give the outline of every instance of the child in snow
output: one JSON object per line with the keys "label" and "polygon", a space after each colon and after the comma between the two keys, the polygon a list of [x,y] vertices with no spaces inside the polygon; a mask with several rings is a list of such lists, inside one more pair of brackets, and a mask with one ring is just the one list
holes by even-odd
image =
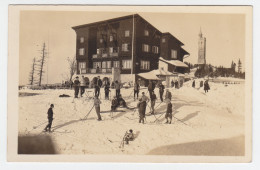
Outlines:
{"label": "child in snow", "polygon": [[115,95],[111,103],[111,111],[115,111],[117,106],[118,106],[117,97]]}
{"label": "child in snow", "polygon": [[98,119],[96,120],[101,121],[102,119],[101,120],[100,110],[100,106],[101,102],[98,97],[99,96],[95,96],[94,100],[94,104],[97,116],[98,116]]}
{"label": "child in snow", "polygon": [[164,123],[168,123],[171,124],[172,118],[172,104],[170,100],[168,99],[166,100],[167,104],[167,108],[166,112],[165,117],[167,121]]}
{"label": "child in snow", "polygon": [[129,133],[126,134],[125,139],[124,139],[126,144],[129,144],[129,141],[133,141],[134,137],[133,130],[131,129],[130,128]]}
{"label": "child in snow", "polygon": [[49,109],[48,110],[47,115],[48,113],[48,118],[47,116],[48,120],[48,124],[44,129],[45,132],[49,131],[50,133],[53,119],[53,110],[51,110],[55,107],[53,106],[55,105],[51,104]]}
{"label": "child in snow", "polygon": [[79,89],[80,81],[79,82],[79,77],[77,76],[75,81],[74,82],[74,89],[75,93],[73,94],[75,94],[75,98],[78,98]]}
{"label": "child in snow", "polygon": [[144,101],[140,98],[138,103],[137,106],[139,113],[139,123],[143,123],[144,124],[145,113],[146,103],[145,101]]}

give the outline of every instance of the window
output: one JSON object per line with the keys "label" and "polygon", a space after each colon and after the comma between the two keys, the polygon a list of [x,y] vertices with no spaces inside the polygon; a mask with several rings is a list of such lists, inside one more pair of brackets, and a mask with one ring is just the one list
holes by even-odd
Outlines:
{"label": "window", "polygon": [[85,49],[84,48],[80,48],[79,51],[79,55],[82,55],[80,56],[85,55]]}
{"label": "window", "polygon": [[96,67],[101,68],[101,62],[93,62],[93,68],[97,69],[95,68],[98,68]]}
{"label": "window", "polygon": [[150,70],[150,61],[147,61],[141,60],[141,63],[140,68],[144,70]]}
{"label": "window", "polygon": [[152,52],[158,54],[159,52],[159,48],[157,46],[153,46],[152,48]]}
{"label": "window", "polygon": [[162,40],[162,43],[165,43],[166,41],[166,39],[164,37]]}
{"label": "window", "polygon": [[113,67],[115,68],[119,68],[119,61],[113,61]]}
{"label": "window", "polygon": [[146,44],[143,44],[142,47],[142,51],[147,52],[151,51],[150,50],[150,46]]}
{"label": "window", "polygon": [[122,45],[122,51],[129,51],[129,44],[125,43],[123,44]]}
{"label": "window", "polygon": [[127,30],[125,32],[125,37],[129,37],[130,36],[130,32],[131,31]]}
{"label": "window", "polygon": [[101,37],[100,42],[100,43],[104,43],[102,42],[104,41]]}
{"label": "window", "polygon": [[110,54],[114,52],[114,51],[113,47],[109,47],[109,52]]}
{"label": "window", "polygon": [[78,63],[79,65],[79,69],[86,69],[86,62],[80,62]]}
{"label": "window", "polygon": [[106,68],[107,65],[105,60],[104,62],[103,60],[102,64],[102,68]]}
{"label": "window", "polygon": [[100,49],[97,49],[97,54],[100,54]]}
{"label": "window", "polygon": [[144,33],[145,36],[149,36],[149,31],[147,30],[145,30]]}
{"label": "window", "polygon": [[122,60],[122,69],[131,69],[132,65],[132,61],[130,60]]}
{"label": "window", "polygon": [[176,59],[177,59],[177,50],[171,50],[171,58]]}
{"label": "window", "polygon": [[106,68],[111,68],[111,61],[107,61],[106,66]]}
{"label": "window", "polygon": [[111,34],[109,37],[110,42],[113,41],[113,36]]}
{"label": "window", "polygon": [[80,37],[80,43],[84,43],[84,37]]}

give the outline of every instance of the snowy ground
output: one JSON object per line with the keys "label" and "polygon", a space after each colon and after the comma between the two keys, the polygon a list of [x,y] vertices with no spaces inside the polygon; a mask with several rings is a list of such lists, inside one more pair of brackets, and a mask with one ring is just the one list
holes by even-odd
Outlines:
{"label": "snowy ground", "polygon": [[[60,98],[59,95],[66,94],[73,96],[73,90],[30,90],[26,89],[18,91],[23,94],[30,93],[37,93],[31,96],[23,96],[19,97],[19,135],[46,135],[51,137],[55,145],[56,152],[60,154],[135,154],[139,155],[150,154],[191,155],[244,155],[244,83],[225,85],[221,83],[217,83],[209,82],[211,89],[206,95],[202,89],[198,89],[199,81],[196,80],[196,88],[191,87],[192,81],[186,82],[182,88],[178,89],[171,89],[173,96],[172,102],[174,116],[180,120],[174,119],[174,124],[164,124],[165,121],[164,116],[166,107],[165,103],[160,104],[158,89],[157,87],[155,92],[158,99],[155,106],[157,114],[154,116],[147,115],[145,124],[138,124],[138,113],[124,108],[117,109],[126,112],[115,112],[113,118],[110,117],[110,100],[104,100],[104,89],[101,89],[101,98],[102,100],[101,113],[103,121],[96,121],[97,117],[94,108],[86,120],[81,120],[90,110],[93,105],[93,101],[86,98],[73,99],[73,97],[64,98]],[[51,103],[55,105],[54,112],[53,133],[42,133],[43,128],[47,125],[47,111]],[[118,148],[125,133],[128,129],[133,129],[136,137],[129,145],[125,145],[124,149]],[[121,92],[126,100],[129,107],[135,107],[137,102],[133,100],[133,96],[132,89],[122,89]],[[147,113],[151,110],[147,107]],[[156,118],[160,121],[155,122]],[[91,88],[86,91],[92,91]],[[148,90],[144,89],[140,92]]]}

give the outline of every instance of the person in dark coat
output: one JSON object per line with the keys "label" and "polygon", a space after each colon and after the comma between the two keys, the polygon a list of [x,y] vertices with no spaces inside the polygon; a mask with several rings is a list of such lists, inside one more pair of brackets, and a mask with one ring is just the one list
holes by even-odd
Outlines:
{"label": "person in dark coat", "polygon": [[172,95],[170,91],[169,90],[168,88],[166,91],[165,99],[167,99],[171,100],[172,99]]}
{"label": "person in dark coat", "polygon": [[162,83],[160,83],[159,88],[159,90],[161,102],[163,102],[163,95],[165,87],[164,86]]}
{"label": "person in dark coat", "polygon": [[144,124],[145,113],[146,103],[146,102],[141,99],[143,98],[140,98],[138,103],[137,106],[139,113],[139,123],[143,123]]}
{"label": "person in dark coat", "polygon": [[120,96],[116,99],[119,100],[117,102],[119,105],[127,108],[127,106],[125,100],[123,99],[121,94],[118,95]]}
{"label": "person in dark coat", "polygon": [[200,81],[200,88],[203,87],[203,81]]}
{"label": "person in dark coat", "polygon": [[155,94],[153,90],[152,92],[151,101],[151,108],[152,110],[151,114],[154,114],[154,110],[155,112],[154,108],[156,100],[157,99]]}
{"label": "person in dark coat", "polygon": [[121,85],[120,84],[116,79],[115,83],[116,95],[117,98],[119,98]]}
{"label": "person in dark coat", "polygon": [[208,83],[208,81],[207,79],[204,83],[204,89],[205,93],[209,92],[207,91],[210,90],[210,87]]}
{"label": "person in dark coat", "polygon": [[192,87],[195,88],[195,79],[192,83]]}
{"label": "person in dark coat", "polygon": [[152,81],[149,81],[148,88],[149,94],[151,99],[152,91],[154,90]]}
{"label": "person in dark coat", "polygon": [[177,90],[178,86],[178,81],[176,79],[175,83],[175,87]]}
{"label": "person in dark coat", "polygon": [[46,127],[44,129],[45,132],[49,131],[50,132],[51,132],[51,128],[53,120],[53,110],[54,106],[55,105],[51,104],[49,109],[48,110],[47,115],[48,113],[47,119],[48,117],[48,123]]}
{"label": "person in dark coat", "polygon": [[124,139],[125,143],[128,144],[129,144],[129,141],[133,141],[134,140],[134,136],[132,128],[131,130],[130,128],[129,133],[127,133]]}
{"label": "person in dark coat", "polygon": [[142,92],[142,95],[141,100],[145,103],[141,103],[143,104],[141,105],[145,107],[142,109],[143,111],[144,116],[146,112],[146,108],[148,101],[149,103],[149,98],[146,96],[144,92]]}
{"label": "person in dark coat", "polygon": [[135,81],[134,88],[134,99],[135,101],[135,97],[136,95],[138,99],[139,89],[140,91],[140,86],[137,81],[136,83]]}
{"label": "person in dark coat", "polygon": [[167,108],[166,112],[165,117],[167,121],[164,123],[168,123],[171,124],[172,118],[172,104],[170,100],[168,99],[166,100],[167,104]]}
{"label": "person in dark coat", "polygon": [[174,81],[172,79],[171,84],[172,89],[174,86]]}
{"label": "person in dark coat", "polygon": [[77,76],[75,81],[74,82],[74,89],[75,93],[74,94],[75,98],[78,98],[79,90],[80,80],[79,82],[79,77]]}
{"label": "person in dark coat", "polygon": [[97,79],[95,86],[95,96],[98,96],[99,98],[100,90],[100,89],[102,85],[102,79],[101,81],[100,76],[98,76]]}
{"label": "person in dark coat", "polygon": [[111,111],[115,111],[118,105],[118,101],[116,96],[115,95],[111,102]]}
{"label": "person in dark coat", "polygon": [[104,91],[105,89],[105,99],[108,99],[109,101],[109,98],[110,86],[108,82],[105,84]]}

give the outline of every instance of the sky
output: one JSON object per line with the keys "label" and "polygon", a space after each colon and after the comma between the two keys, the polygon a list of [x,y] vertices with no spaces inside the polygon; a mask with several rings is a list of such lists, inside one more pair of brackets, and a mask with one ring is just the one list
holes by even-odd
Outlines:
{"label": "sky", "polygon": [[[32,63],[34,57],[38,58],[44,41],[47,47],[48,55],[47,61],[45,67],[45,72],[42,83],[60,83],[68,76],[68,66],[67,57],[72,58],[76,52],[76,36],[75,31],[70,27],[109,19],[134,14],[129,12],[102,12],[68,11],[23,11],[20,13],[19,60],[19,84],[22,85],[28,84],[28,78]],[[162,32],[169,32],[185,44],[183,47],[191,55],[183,60],[195,64],[198,59],[198,35],[201,29],[203,34],[206,38],[206,62],[216,66],[222,65],[226,67],[230,67],[232,60],[237,63],[239,58],[244,64],[245,58],[245,16],[241,14],[188,13],[161,13],[137,12],[141,16]]]}

